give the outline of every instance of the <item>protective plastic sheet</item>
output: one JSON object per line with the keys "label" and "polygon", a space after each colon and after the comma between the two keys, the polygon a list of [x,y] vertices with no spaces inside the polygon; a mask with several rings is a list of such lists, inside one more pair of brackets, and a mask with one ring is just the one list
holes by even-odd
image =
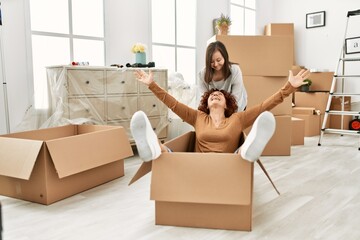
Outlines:
{"label": "protective plastic sheet", "polygon": [[[46,92],[49,94],[43,98],[48,101],[48,109],[36,109],[31,105],[27,111],[23,120],[17,128],[17,131],[31,130],[35,129],[53,127],[71,124],[87,124],[116,125],[123,126],[127,131],[129,138],[132,139],[129,127],[131,118],[136,111],[141,110],[146,113],[155,131],[160,139],[165,139],[169,135],[167,126],[174,119],[180,119],[173,113],[162,103],[158,100],[144,84],[140,83],[135,79],[134,72],[137,69],[131,68],[101,67],[84,66],[54,66],[46,68],[47,78],[47,89],[40,92]],[[196,88],[186,83],[180,73],[168,72],[168,70],[151,68],[156,82],[181,102],[190,106],[195,107]],[[150,69],[142,69],[147,71]]]}

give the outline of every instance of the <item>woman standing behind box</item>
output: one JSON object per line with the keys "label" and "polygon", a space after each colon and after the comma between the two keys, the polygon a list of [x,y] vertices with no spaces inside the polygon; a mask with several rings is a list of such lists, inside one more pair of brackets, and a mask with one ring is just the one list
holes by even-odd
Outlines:
{"label": "woman standing behind box", "polygon": [[226,48],[224,44],[220,41],[216,41],[209,44],[206,51],[206,64],[205,68],[198,73],[198,79],[199,97],[207,91],[211,89],[215,89],[224,90],[232,94],[235,98],[237,102],[238,107],[238,111],[242,111],[246,108],[247,104],[247,93],[243,82],[241,69],[238,65],[229,61],[229,56]]}

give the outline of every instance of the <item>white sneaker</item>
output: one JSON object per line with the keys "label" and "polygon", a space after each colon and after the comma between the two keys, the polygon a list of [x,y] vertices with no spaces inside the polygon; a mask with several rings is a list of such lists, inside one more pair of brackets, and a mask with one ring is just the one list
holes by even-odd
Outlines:
{"label": "white sneaker", "polygon": [[159,157],[161,153],[161,149],[158,140],[157,136],[153,130],[151,125],[146,115],[143,111],[138,111],[133,115],[131,120],[130,125],[131,132],[136,144],[139,155],[142,160],[146,162],[150,161]]}
{"label": "white sneaker", "polygon": [[275,119],[272,113],[265,111],[258,116],[253,125],[251,130],[244,143],[241,147],[241,155],[243,159],[253,162],[258,160],[267,144],[270,139],[274,133],[275,129],[276,123]]}

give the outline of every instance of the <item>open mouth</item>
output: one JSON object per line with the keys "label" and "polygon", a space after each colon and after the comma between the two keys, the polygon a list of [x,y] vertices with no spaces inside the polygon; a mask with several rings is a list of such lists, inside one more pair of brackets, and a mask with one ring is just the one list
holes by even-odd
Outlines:
{"label": "open mouth", "polygon": [[216,100],[219,101],[220,101],[220,98],[218,97],[212,97],[211,100],[212,101]]}

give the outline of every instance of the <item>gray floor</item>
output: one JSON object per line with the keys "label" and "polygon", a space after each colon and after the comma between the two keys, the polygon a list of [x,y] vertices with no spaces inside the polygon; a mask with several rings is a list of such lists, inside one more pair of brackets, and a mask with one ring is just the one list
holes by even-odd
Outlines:
{"label": "gray floor", "polygon": [[291,156],[275,157],[263,157],[262,161],[280,191],[282,195],[278,196],[257,164],[255,170],[253,220],[253,230],[249,232],[204,229],[164,226],[155,226],[154,221],[154,203],[149,200],[150,180],[150,174],[129,187],[128,182],[141,163],[137,156],[125,160],[125,177],[116,180],[48,206],[23,201],[0,196],[0,200],[3,206],[4,240],[24,240],[85,239],[89,240],[110,239],[180,239],[286,239],[360,239],[360,151],[358,151],[359,138],[349,136],[331,135],[325,135],[321,147],[317,146],[318,137],[305,138],[305,146],[293,146]]}

